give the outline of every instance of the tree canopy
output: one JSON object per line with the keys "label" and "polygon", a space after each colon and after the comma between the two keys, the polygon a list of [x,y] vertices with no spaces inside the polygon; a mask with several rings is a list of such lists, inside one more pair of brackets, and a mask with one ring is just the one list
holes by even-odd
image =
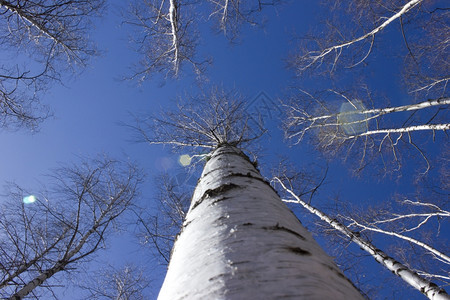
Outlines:
{"label": "tree canopy", "polygon": [[[448,290],[449,182],[448,119],[448,6],[445,1],[417,0],[391,1],[307,1],[219,0],[135,0],[127,4],[104,1],[0,1],[0,96],[1,182],[13,182],[0,199],[1,244],[2,296],[52,297],[100,298],[121,295],[156,298],[170,257],[170,249],[185,218],[190,197],[211,152],[224,145],[241,148],[286,203],[364,295],[374,299],[398,297],[420,299],[421,295],[401,283],[415,277],[418,290],[435,285]],[[126,163],[110,160],[93,160],[56,170],[60,161],[75,160],[104,151]],[[104,214],[109,221],[125,209],[131,213],[119,222],[95,223]],[[105,280],[85,280],[77,286],[73,285],[84,274],[105,274]],[[115,198],[124,200],[116,212],[105,208]],[[144,179],[130,161],[135,161],[149,174]],[[36,133],[30,137],[25,130],[8,130],[30,128]],[[136,197],[138,185],[142,187],[142,197]],[[142,279],[140,291],[132,288]]]}

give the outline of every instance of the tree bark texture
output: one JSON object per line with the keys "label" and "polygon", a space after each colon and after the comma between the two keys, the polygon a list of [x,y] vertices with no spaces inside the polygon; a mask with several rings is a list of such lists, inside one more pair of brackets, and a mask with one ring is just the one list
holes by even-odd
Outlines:
{"label": "tree bark texture", "polygon": [[175,242],[167,274],[158,299],[277,299],[283,298],[302,299],[363,299],[360,294],[350,281],[346,278],[333,261],[321,248],[265,180],[243,152],[232,146],[222,146],[215,150],[206,164],[193,196],[192,202],[181,231]]}

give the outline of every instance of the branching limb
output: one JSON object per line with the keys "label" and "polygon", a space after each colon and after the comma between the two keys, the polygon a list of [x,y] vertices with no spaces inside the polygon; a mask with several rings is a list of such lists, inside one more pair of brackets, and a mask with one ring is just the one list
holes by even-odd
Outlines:
{"label": "branching limb", "polygon": [[370,54],[375,36],[390,24],[408,12],[424,0],[411,0],[404,5],[401,9],[389,18],[385,18],[384,22],[370,31],[350,41],[348,41],[328,47],[324,49],[316,51],[308,51],[305,55],[296,57],[295,64],[299,71],[303,71],[312,67],[317,64],[321,64],[326,56],[332,53],[336,54],[335,55],[332,70],[334,69],[339,57],[344,49],[359,42],[363,41],[369,38],[372,39],[371,43],[370,48],[364,58],[359,62],[355,65],[359,64],[365,60],[368,56]]}
{"label": "branching limb", "polygon": [[[350,217],[342,216],[342,218],[350,222],[347,227],[351,228],[353,227],[357,228],[357,231],[369,231],[381,233],[387,235],[396,237],[404,240],[414,244],[425,249],[430,252],[443,261],[448,264],[450,264],[450,257],[425,243],[411,237],[406,236],[402,234],[396,232],[384,230],[379,228],[372,225],[372,226],[365,225],[361,223]],[[432,216],[428,215],[424,221],[419,224],[416,228],[410,229],[413,230],[418,228],[430,219]]]}
{"label": "branching limb", "polygon": [[[84,67],[90,57],[96,55],[95,48],[87,36],[91,26],[91,19],[101,14],[105,5],[105,0],[62,0],[50,1],[46,0],[26,1],[12,1],[0,0],[0,44],[6,51],[13,50],[17,53],[10,61],[6,56],[0,67],[0,126],[12,128],[27,126],[35,129],[38,124],[49,116],[48,108],[39,103],[39,95],[48,88],[50,83],[60,81],[62,72],[69,71],[74,75],[78,66]],[[20,67],[18,62],[23,60],[25,67]]]}
{"label": "branching limb", "polygon": [[196,55],[196,49],[198,42],[198,35],[195,28],[195,4],[185,0],[138,0],[133,2],[128,13],[125,17],[125,24],[131,25],[135,29],[135,33],[132,37],[133,42],[135,43],[137,52],[141,54],[143,58],[136,67],[135,72],[130,78],[144,81],[149,76],[155,73],[163,73],[167,77],[177,78],[183,65],[186,64],[191,65],[195,73],[200,76],[204,73],[205,65],[209,63],[208,59],[201,61],[197,60]]}
{"label": "branching limb", "polygon": [[[395,170],[399,170],[401,163],[400,146],[404,144],[417,151],[428,167],[421,174],[427,173],[431,166],[428,157],[418,144],[414,142],[412,135],[424,134],[431,131],[433,138],[438,131],[445,132],[450,129],[450,123],[433,124],[430,122],[446,121],[443,117],[450,104],[450,99],[446,97],[424,101],[418,103],[394,107],[378,108],[366,108],[362,102],[339,93],[345,99],[339,108],[328,107],[324,101],[316,98],[308,93],[306,98],[297,99],[298,95],[290,104],[284,104],[286,111],[286,117],[283,125],[286,138],[292,140],[294,145],[299,144],[306,136],[320,150],[334,155],[340,152],[345,152],[344,158],[351,157],[355,154],[361,155],[359,169],[366,165],[366,160],[372,157],[368,155],[389,155],[391,161],[396,164]],[[380,125],[390,118],[397,123],[402,114],[406,115],[410,111],[409,117],[400,125],[382,128]],[[432,109],[435,113],[426,122],[420,116],[429,114]],[[420,123],[416,125],[408,125],[419,119]],[[389,167],[385,171],[393,171]]]}
{"label": "branching limb", "polygon": [[332,218],[322,212],[304,201],[294,193],[291,189],[287,188],[281,179],[277,177],[273,178],[293,199],[283,199],[284,202],[291,203],[296,203],[301,205],[310,212],[314,214],[336,230],[343,234],[362,249],[370,254],[374,259],[396,275],[403,279],[407,283],[425,295],[430,299],[450,299],[449,295],[441,288],[414,272],[404,265],[395,260],[363,238],[335,219]]}
{"label": "branching limb", "polygon": [[261,123],[245,111],[244,102],[241,96],[234,92],[228,92],[218,89],[213,89],[209,94],[205,94],[195,97],[184,104],[179,104],[175,111],[164,112],[162,117],[152,117],[145,119],[137,120],[136,126],[129,126],[139,134],[138,139],[153,144],[166,144],[178,148],[186,147],[197,148],[213,149],[222,144],[239,145],[243,147],[250,144],[255,140],[262,136],[265,132]]}
{"label": "branching limb", "polygon": [[[51,289],[50,278],[62,271],[69,271],[79,263],[83,262],[94,253],[98,251],[107,237],[112,224],[120,225],[116,219],[132,206],[136,195],[138,186],[142,180],[139,169],[131,165],[108,159],[89,160],[80,166],[65,167],[56,171],[51,177],[54,181],[54,186],[48,196],[36,196],[37,200],[33,203],[27,204],[21,203],[25,193],[21,188],[10,194],[12,198],[2,205],[0,212],[0,230],[9,234],[0,236],[0,259],[2,286],[1,295],[20,299],[30,294],[34,294],[38,287],[47,287]],[[18,205],[23,208],[18,210]]]}
{"label": "branching limb", "polygon": [[281,0],[269,0],[265,1],[261,0],[253,1],[255,0],[244,0],[246,1],[238,0],[207,0],[212,6],[212,10],[207,19],[216,19],[217,21],[219,30],[231,41],[235,40],[238,37],[241,26],[246,23],[256,27],[261,22],[258,20],[257,15],[265,6],[273,6],[280,4]]}
{"label": "branching limb", "polygon": [[[391,107],[375,109],[355,109],[355,110],[329,114],[313,115],[299,106],[294,104],[283,104],[287,111],[288,119],[284,125],[288,134],[293,131],[302,131],[302,133],[294,132],[287,136],[288,139],[299,136],[303,137],[306,131],[316,128],[328,126],[337,126],[357,124],[363,122],[367,122],[388,114],[409,111],[421,110],[426,108],[450,105],[450,98],[442,98],[425,101],[415,104],[406,105],[397,107]],[[348,121],[344,123],[342,121],[343,117],[349,118],[347,117],[352,116],[348,119],[358,119],[355,121]],[[436,130],[446,130],[446,127],[438,126]],[[422,130],[434,130],[432,128]],[[300,125],[300,130],[296,128]]]}

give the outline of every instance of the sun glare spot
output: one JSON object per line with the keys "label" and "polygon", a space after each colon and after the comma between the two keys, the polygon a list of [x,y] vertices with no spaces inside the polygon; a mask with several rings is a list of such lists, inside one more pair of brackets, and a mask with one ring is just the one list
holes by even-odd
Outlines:
{"label": "sun glare spot", "polygon": [[185,155],[181,155],[179,158],[179,163],[183,166],[187,166],[191,164],[191,160],[192,160],[190,156],[186,154]]}
{"label": "sun glare spot", "polygon": [[36,201],[36,197],[34,195],[30,195],[23,198],[23,203],[28,204],[34,203]]}
{"label": "sun glare spot", "polygon": [[346,102],[341,105],[340,112],[337,117],[338,118],[338,122],[344,131],[348,135],[354,135],[362,133],[368,130],[368,121],[369,114],[360,113],[366,109],[363,104],[359,101],[355,101],[355,102],[351,104]]}

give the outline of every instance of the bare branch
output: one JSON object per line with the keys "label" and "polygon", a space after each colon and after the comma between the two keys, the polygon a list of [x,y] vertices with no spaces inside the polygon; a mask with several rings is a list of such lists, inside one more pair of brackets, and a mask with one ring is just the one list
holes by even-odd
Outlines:
{"label": "bare branch", "polygon": [[244,1],[240,0],[207,0],[213,6],[208,18],[211,19],[215,19],[218,25],[218,29],[231,41],[235,40],[239,36],[240,27],[245,23],[253,26],[257,26],[261,24],[261,21],[257,19],[257,15],[265,6],[274,6],[282,2],[279,0],[264,1],[260,0],[248,0]]}
{"label": "bare branch", "polygon": [[156,199],[157,203],[157,214],[151,214],[145,211],[138,214],[139,231],[137,235],[143,245],[150,247],[150,250],[154,252],[155,256],[165,264],[169,264],[171,250],[177,234],[179,233],[189,206],[193,191],[179,182],[175,182],[166,174],[156,178],[156,185],[159,192]]}
{"label": "bare branch", "polygon": [[[396,107],[376,108],[366,108],[362,101],[354,98],[350,98],[345,95],[337,93],[345,99],[339,108],[335,108],[328,105],[324,101],[314,97],[310,94],[303,98],[296,96],[290,104],[284,104],[287,116],[284,122],[285,137],[293,141],[296,146],[307,136],[322,151],[333,154],[347,151],[344,157],[351,157],[350,153],[356,154],[360,156],[359,168],[363,168],[369,155],[382,155],[386,152],[391,152],[390,156],[398,169],[401,165],[399,148],[401,143],[410,146],[418,152],[427,166],[424,174],[430,169],[430,163],[425,153],[412,139],[412,133],[423,134],[427,131],[431,131],[434,136],[437,131],[445,132],[450,129],[450,124],[445,123],[435,124],[429,123],[437,119],[446,122],[444,116],[450,102],[449,98],[432,99],[414,104],[405,105]],[[400,116],[408,112],[412,112],[403,124],[389,127],[381,128],[380,124],[387,123],[388,117],[398,124]],[[420,115],[425,115],[431,109],[435,110],[433,117],[427,121],[421,120],[419,124],[409,126],[405,125],[413,122],[414,118],[419,119]]]}
{"label": "bare branch", "polygon": [[0,295],[16,298],[22,298],[33,292],[45,282],[49,281],[52,276],[62,271],[69,271],[78,263],[84,261],[99,249],[100,244],[107,238],[107,231],[120,215],[124,213],[133,203],[141,177],[136,167],[108,159],[87,161],[80,166],[65,167],[58,170],[51,176],[55,185],[47,196],[43,194],[35,197],[36,201],[30,204],[22,203],[25,192],[18,187],[11,195],[11,199],[3,205],[0,215],[0,231],[10,233],[6,235],[0,235],[0,274],[2,290]]}
{"label": "bare branch", "polygon": [[[354,227],[358,229],[358,231],[364,231],[364,230],[376,232],[396,237],[412,243],[425,249],[444,261],[448,264],[450,264],[450,257],[447,255],[432,247],[425,243],[411,237],[406,236],[406,235],[391,231],[385,230],[379,228],[374,226],[370,226],[362,224],[350,217],[342,216],[342,217],[350,222],[347,226],[348,228]],[[414,228],[412,228],[409,230],[404,230],[407,231],[414,230],[420,227],[428,221],[431,217],[435,216],[439,216],[441,214],[429,214],[423,221]],[[419,214],[413,217],[420,217]]]}
{"label": "bare branch", "polygon": [[283,199],[284,202],[291,203],[296,203],[301,205],[309,211],[319,217],[323,221],[336,230],[343,234],[362,249],[370,254],[374,259],[407,283],[425,295],[430,299],[436,299],[440,298],[445,299],[449,298],[448,294],[441,288],[440,288],[435,284],[420,276],[379,249],[377,248],[368,241],[364,240],[360,235],[353,232],[349,228],[338,221],[328,216],[316,208],[308,204],[295,194],[291,189],[287,188],[281,179],[275,176],[274,180],[294,199]]}
{"label": "bare branch", "polygon": [[[28,126],[33,129],[43,120],[49,116],[48,108],[40,104],[38,95],[47,89],[50,82],[60,81],[62,71],[70,70],[74,74],[76,66],[84,66],[89,58],[97,53],[87,37],[87,33],[91,26],[90,20],[102,12],[106,0],[85,1],[87,0],[53,1],[44,0],[16,2],[0,0],[0,43],[2,48],[17,53],[12,60],[5,60],[0,66],[0,126],[11,128]],[[26,67],[19,66],[18,61],[26,61]]]}
{"label": "bare branch", "polygon": [[99,270],[94,272],[93,276],[89,276],[89,280],[82,284],[80,287],[88,292],[88,296],[84,299],[106,299],[129,300],[136,300],[148,298],[145,294],[145,290],[150,284],[149,280],[145,275],[143,270],[133,265],[126,265],[123,267],[119,268],[109,265]]}
{"label": "bare branch", "polygon": [[194,4],[184,0],[142,0],[134,1],[126,18],[125,23],[131,25],[136,29],[133,38],[133,42],[137,44],[137,50],[143,57],[131,78],[143,81],[150,75],[154,73],[163,73],[167,77],[171,77],[175,78],[179,76],[180,70],[184,64],[191,65],[195,73],[200,76],[204,73],[205,65],[209,63],[209,60],[198,61],[196,58],[196,49],[198,42],[198,35],[195,28],[195,13],[193,9]]}
{"label": "bare branch", "polygon": [[339,57],[344,50],[350,46],[370,38],[371,39],[370,48],[364,57],[357,63],[352,66],[358,65],[366,59],[370,53],[372,48],[375,36],[391,23],[401,17],[423,1],[424,0],[411,0],[404,5],[400,10],[388,18],[386,17],[379,19],[385,19],[385,21],[368,32],[349,41],[347,41],[321,49],[317,51],[306,51],[306,54],[295,57],[294,62],[297,69],[301,72],[323,62],[325,57],[334,52],[335,57],[333,61],[331,70],[334,70]]}
{"label": "bare branch", "polygon": [[186,147],[196,148],[213,149],[223,144],[238,145],[244,147],[260,137],[265,133],[261,123],[245,111],[243,98],[235,92],[228,92],[215,88],[208,94],[204,94],[194,97],[189,101],[185,101],[185,104],[179,104],[176,111],[164,112],[162,117],[155,116],[145,119],[138,120],[136,126],[131,126],[140,136],[141,140],[153,144],[165,144],[174,146],[175,148]]}

